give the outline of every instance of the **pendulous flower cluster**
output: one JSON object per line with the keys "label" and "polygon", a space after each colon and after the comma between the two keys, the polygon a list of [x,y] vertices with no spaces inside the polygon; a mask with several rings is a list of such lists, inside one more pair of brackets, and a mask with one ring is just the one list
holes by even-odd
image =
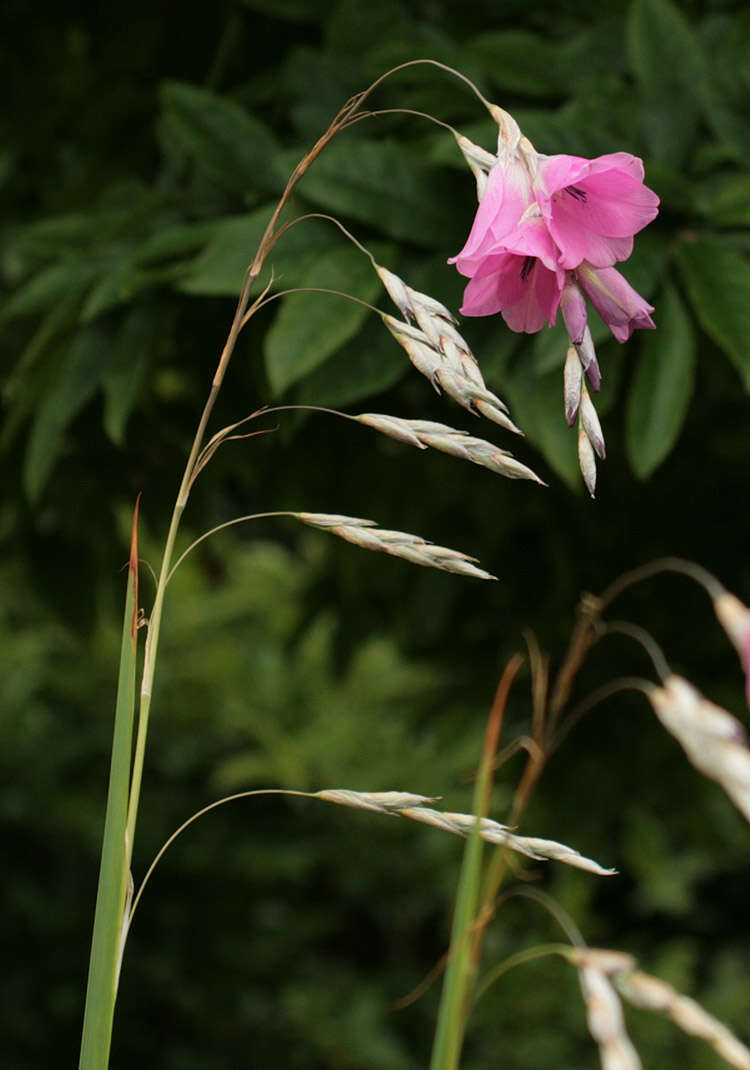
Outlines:
{"label": "pendulous flower cluster", "polygon": [[[631,256],[634,235],[656,217],[660,198],[644,184],[643,161],[623,151],[589,159],[566,155],[547,156],[537,153],[511,116],[498,107],[489,107],[499,126],[497,158],[459,136],[458,143],[476,177],[479,205],[470,233],[462,250],[449,261],[469,280],[460,312],[470,317],[500,313],[512,331],[532,333],[554,323],[560,310],[582,371],[593,390],[599,390],[600,374],[587,321],[587,298],[620,343],[626,341],[635,328],[653,328],[652,308],[613,266]],[[603,457],[605,447],[579,422],[579,458],[586,483],[593,495],[596,474],[592,450]],[[569,367],[566,372],[566,416],[570,424],[576,421],[582,403],[590,411],[582,375]]]}

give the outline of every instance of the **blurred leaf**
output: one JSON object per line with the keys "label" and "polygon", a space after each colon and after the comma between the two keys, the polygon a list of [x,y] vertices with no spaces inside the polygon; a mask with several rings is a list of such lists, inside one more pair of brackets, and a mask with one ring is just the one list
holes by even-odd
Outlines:
{"label": "blurred leaf", "polygon": [[[265,338],[266,367],[273,394],[278,394],[320,364],[355,333],[368,313],[367,308],[345,298],[317,293],[288,296]],[[367,257],[349,244],[335,248],[319,256],[303,279],[300,285],[338,290],[368,301],[375,299],[381,288],[380,282]],[[381,248],[377,252],[378,260],[388,251]]]}
{"label": "blurred leaf", "polygon": [[302,404],[320,404],[331,407],[342,407],[386,390],[401,378],[411,368],[404,352],[385,328],[380,329],[380,324],[368,324],[355,337],[345,344],[319,367],[305,377],[299,388],[297,399]]}
{"label": "blurred leaf", "polygon": [[64,361],[57,377],[51,388],[45,395],[38,410],[32,427],[24,464],[23,481],[26,492],[32,500],[37,499],[57,461],[62,447],[64,433],[71,421],[96,390],[103,378],[111,352],[111,327],[98,321],[79,331],[65,355]]}
{"label": "blurred leaf", "polygon": [[728,355],[737,367],[746,390],[750,390],[750,259],[718,240],[706,238],[680,244],[678,251],[678,260],[696,317],[709,335]]}
{"label": "blurred leaf", "polygon": [[117,337],[113,344],[112,354],[106,365],[102,379],[102,386],[104,393],[104,427],[111,440],[117,444],[122,444],[127,419],[134,405],[139,387],[152,354],[157,318],[156,309],[153,305],[138,303],[127,312]]}
{"label": "blurred leaf", "polygon": [[165,259],[182,256],[202,247],[212,238],[217,230],[226,221],[221,218],[195,222],[169,224],[158,229],[139,246],[138,257],[140,263],[151,263]]}
{"label": "blurred leaf", "polygon": [[724,176],[718,180],[713,178],[699,190],[697,199],[700,211],[707,216],[712,223],[721,226],[750,226],[750,174],[741,174],[728,178]]}
{"label": "blurred leaf", "polygon": [[[241,288],[245,273],[254,256],[275,205],[266,205],[249,214],[226,218],[217,224],[213,236],[205,248],[193,262],[178,283],[178,289],[191,294],[209,296],[236,296]],[[300,285],[322,253],[340,242],[339,233],[335,226],[320,220],[310,219],[290,228],[283,236],[270,254],[261,282],[269,280],[271,267],[274,274],[273,290]]]}
{"label": "blurred leaf", "polygon": [[485,77],[495,86],[503,90],[536,97],[559,94],[577,83],[580,76],[580,65],[588,42],[584,33],[562,42],[553,40],[525,30],[504,30],[485,33],[470,39],[464,47],[470,61],[477,62]]}
{"label": "blurred leaf", "polygon": [[689,316],[673,284],[667,284],[656,302],[658,328],[644,336],[638,365],[628,398],[626,447],[631,465],[636,475],[643,479],[649,476],[669,454],[684,423],[693,389],[695,354],[695,339]]}
{"label": "blurred leaf", "polygon": [[[364,5],[358,0],[339,0],[326,21],[326,51],[337,59],[363,56],[372,48],[395,39],[402,40],[410,38],[414,25],[400,0],[381,0],[376,4]],[[362,88],[367,84],[365,75],[362,81]],[[382,67],[381,72],[389,68]]]}
{"label": "blurred leaf", "polygon": [[187,269],[176,287],[183,292],[204,296],[235,296],[239,294],[246,271],[252,261],[274,208],[273,204],[260,207],[248,214],[226,217],[218,222],[213,235],[206,246]]}
{"label": "blurred leaf", "polygon": [[209,177],[222,188],[233,193],[244,194],[258,189],[277,190],[281,184],[269,163],[278,148],[275,138],[261,122],[247,114],[239,104],[204,89],[178,82],[166,82],[161,86],[162,131]]}
{"label": "blurred leaf", "polygon": [[659,229],[658,225],[653,225],[636,237],[633,252],[627,261],[617,267],[637,291],[644,297],[650,298],[660,284],[671,251],[668,235]]}
{"label": "blurred leaf", "polygon": [[675,166],[685,158],[692,144],[702,106],[709,93],[709,69],[707,59],[700,42],[685,16],[671,0],[633,0],[627,22],[627,44],[631,66],[637,79],[642,107],[641,121],[651,153],[657,158]]}
{"label": "blurred leaf", "polygon": [[[305,197],[333,212],[347,215],[380,228],[391,237],[410,241],[420,246],[449,248],[460,239],[450,213],[445,210],[450,197],[437,170],[426,164],[422,156],[404,145],[359,139],[354,142],[345,138],[331,143],[304,177],[299,188]],[[280,173],[287,174],[297,162],[298,154],[286,152],[277,157],[276,166]]]}
{"label": "blurred leaf", "polygon": [[82,293],[94,281],[110,271],[116,261],[111,253],[94,256],[73,256],[67,257],[35,274],[29,281],[16,290],[0,311],[0,321],[36,312],[55,302]]}
{"label": "blurred leaf", "polygon": [[137,250],[125,256],[115,265],[92,287],[83,304],[81,311],[81,323],[87,323],[104,313],[119,305],[129,303],[140,291],[151,283],[152,276],[138,266],[138,254]]}

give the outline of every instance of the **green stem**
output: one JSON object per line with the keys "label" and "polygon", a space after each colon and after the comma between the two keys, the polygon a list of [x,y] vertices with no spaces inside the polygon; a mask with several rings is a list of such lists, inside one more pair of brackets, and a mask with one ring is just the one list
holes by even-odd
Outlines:
{"label": "green stem", "polygon": [[458,1070],[469,1010],[479,965],[473,939],[480,893],[483,842],[480,835],[480,821],[488,810],[495,756],[504,709],[510,687],[522,660],[515,655],[508,663],[498,686],[488,724],[483,752],[473,798],[473,810],[477,820],[467,840],[462,863],[453,922],[448,962],[442,992],[430,1065],[430,1070]]}
{"label": "green stem", "polygon": [[137,637],[137,568],[137,504],[134,517],[125,611],[124,615],[110,771],[101,857],[80,1053],[79,1070],[102,1070],[108,1063],[117,986],[119,955],[127,897],[128,875],[126,824],[135,700]]}

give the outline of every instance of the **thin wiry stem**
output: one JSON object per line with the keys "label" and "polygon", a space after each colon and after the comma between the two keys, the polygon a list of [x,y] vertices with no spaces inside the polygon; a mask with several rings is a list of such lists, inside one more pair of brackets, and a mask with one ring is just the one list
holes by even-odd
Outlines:
{"label": "thin wiry stem", "polygon": [[585,946],[585,941],[577,925],[571,916],[558,901],[541,889],[526,887],[517,887],[509,890],[499,898],[504,901],[514,898],[526,898],[536,902],[543,906],[559,925],[566,935],[570,943],[575,946]]}
{"label": "thin wiry stem", "polygon": [[133,900],[128,916],[128,929],[147,884],[156,866],[172,843],[189,827],[202,816],[222,805],[240,799],[263,795],[283,795],[313,798],[315,794],[291,789],[256,789],[235,794],[216,800],[193,814],[174,831],[161,847],[152,861]]}
{"label": "thin wiry stem", "polygon": [[245,322],[259,309],[280,298],[294,294],[315,293],[323,293],[341,297],[358,304],[375,313],[382,316],[382,311],[363,299],[339,290],[321,287],[294,287],[270,295],[266,297],[248,313]]}
{"label": "thin wiry stem", "polygon": [[628,636],[638,642],[649,656],[656,671],[662,681],[672,674],[671,669],[661,648],[651,635],[645,629],[638,625],[623,621],[606,622],[604,634],[620,634]]}
{"label": "thin wiry stem", "polygon": [[569,950],[568,945],[551,943],[524,950],[510,956],[491,970],[483,979],[477,990],[476,1000],[478,1001],[489,989],[499,979],[506,973],[517,966],[544,957],[555,955],[566,957]]}
{"label": "thin wiry stem", "polygon": [[394,107],[396,108],[391,108],[370,110],[354,116],[345,123],[345,129],[364,119],[375,118],[383,116],[398,114],[401,115],[408,115],[425,119],[447,130],[455,137],[459,137],[461,133],[449,124],[428,113],[423,112],[415,109]]}
{"label": "thin wiry stem", "polygon": [[190,544],[173,565],[167,577],[166,583],[168,583],[183,560],[203,541],[216,532],[243,522],[252,520],[275,517],[286,517],[295,515],[293,511],[271,511],[237,517],[228,520],[205,532]]}
{"label": "thin wiry stem", "polygon": [[373,256],[367,248],[335,217],[325,213],[315,212],[310,212],[290,220],[280,228],[278,236],[280,237],[294,226],[309,219],[318,218],[332,223],[358,248],[370,259],[371,263],[375,266],[376,262]]}
{"label": "thin wiry stem", "polygon": [[366,98],[389,77],[403,70],[420,65],[428,65],[444,71],[452,75],[467,85],[482,103],[487,107],[492,107],[487,100],[472,81],[466,75],[452,67],[441,62],[427,58],[421,58],[402,63],[394,67],[374,81],[360,96],[359,103],[363,103]]}
{"label": "thin wiry stem", "polygon": [[550,754],[556,751],[581,718],[602,702],[616,694],[630,690],[640,692],[647,697],[655,686],[651,681],[638,677],[631,676],[618,678],[598,688],[574,707],[556,733],[555,738],[550,748]]}
{"label": "thin wiry stem", "polygon": [[715,599],[725,593],[724,587],[712,573],[696,563],[683,559],[669,556],[661,558],[638,567],[624,574],[612,583],[599,598],[601,609],[605,608],[628,588],[663,572],[672,572],[688,576],[705,589],[711,598]]}

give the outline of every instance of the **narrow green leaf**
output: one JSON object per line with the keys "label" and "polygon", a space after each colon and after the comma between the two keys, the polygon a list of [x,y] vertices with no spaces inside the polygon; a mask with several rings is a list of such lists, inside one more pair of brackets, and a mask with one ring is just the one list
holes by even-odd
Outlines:
{"label": "narrow green leaf", "polygon": [[[288,295],[265,339],[265,357],[267,373],[273,393],[278,394],[320,365],[358,330],[368,312],[367,307],[341,297],[317,293]],[[339,246],[317,258],[313,266],[302,280],[302,285],[332,289],[353,295],[367,301],[375,299],[381,290],[381,284],[368,258],[351,245]],[[380,263],[389,256],[382,248],[373,251]]]}
{"label": "narrow green leaf", "polygon": [[626,448],[631,465],[638,478],[646,479],[668,455],[675,443],[685,419],[693,389],[695,354],[695,340],[690,318],[674,286],[667,283],[656,303],[657,330],[644,335],[639,361],[628,399],[626,439]]}
{"label": "narrow green leaf", "polygon": [[[315,162],[300,184],[300,194],[333,212],[375,225],[391,237],[411,241],[420,246],[454,249],[464,237],[457,214],[447,210],[454,192],[452,181],[446,188],[443,175],[424,161],[422,154],[405,146],[379,141],[341,139],[332,142]],[[287,175],[298,159],[297,152],[284,152],[276,158],[278,174]]]}
{"label": "narrow green leaf", "polygon": [[228,191],[241,194],[259,189],[278,190],[281,184],[269,163],[279,147],[271,133],[260,121],[250,116],[238,103],[196,86],[175,82],[167,82],[161,86],[162,118],[162,134],[182,151],[213,181]]}
{"label": "narrow green leaf", "polygon": [[688,291],[695,316],[708,334],[727,354],[737,367],[746,390],[750,391],[750,259],[737,250],[716,239],[700,239],[693,242],[685,242],[678,248],[678,261]]}
{"label": "narrow green leaf", "polygon": [[126,902],[128,874],[125,836],[130,780],[132,739],[135,705],[135,690],[137,646],[138,582],[138,501],[134,513],[125,608],[123,624],[111,761],[98,889],[87,987],[79,1070],[105,1070],[108,1064],[119,968],[120,943]]}
{"label": "narrow green leaf", "polygon": [[66,354],[60,372],[42,401],[33,423],[24,463],[24,487],[32,501],[38,497],[59,456],[65,431],[75,416],[97,389],[105,373],[111,353],[112,333],[110,327],[98,322],[79,330]]}
{"label": "narrow green leaf", "polygon": [[700,112],[709,95],[709,65],[701,44],[685,16],[671,0],[634,0],[631,6],[627,26],[627,45],[631,66],[636,77],[642,106],[642,125],[652,156],[675,166],[686,157],[696,132]]}

